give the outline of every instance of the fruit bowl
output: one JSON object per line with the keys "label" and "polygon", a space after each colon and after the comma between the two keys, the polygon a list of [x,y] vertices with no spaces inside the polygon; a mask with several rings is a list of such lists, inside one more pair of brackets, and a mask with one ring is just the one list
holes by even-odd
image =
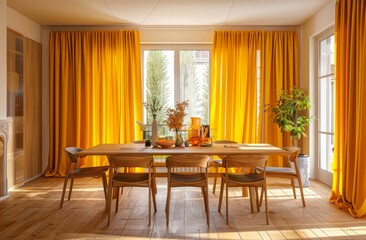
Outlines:
{"label": "fruit bowl", "polygon": [[170,139],[165,139],[167,140],[158,140],[157,143],[161,148],[171,148],[175,143],[175,141]]}

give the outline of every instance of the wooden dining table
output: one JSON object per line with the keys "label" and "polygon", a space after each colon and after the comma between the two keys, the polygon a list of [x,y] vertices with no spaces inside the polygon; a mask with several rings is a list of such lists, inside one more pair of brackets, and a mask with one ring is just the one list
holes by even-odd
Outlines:
{"label": "wooden dining table", "polygon": [[206,147],[197,146],[189,147],[173,147],[169,148],[151,147],[147,147],[143,144],[136,144],[132,143],[130,144],[101,144],[85,149],[77,154],[81,156],[92,155],[112,155],[116,154],[131,155],[137,155],[135,154],[144,155],[176,155],[180,154],[199,155],[220,155],[247,154],[259,154],[263,155],[282,154],[286,154],[286,151],[282,149],[269,144],[212,144],[212,146]]}
{"label": "wooden dining table", "polygon": [[[143,144],[130,143],[132,144],[101,144],[85,149],[77,154],[80,156],[87,156],[92,155],[107,156],[120,154],[133,156],[136,155],[165,156],[184,154],[189,155],[199,155],[222,156],[241,154],[275,155],[279,154],[283,155],[288,153],[282,149],[269,144],[246,143],[240,144],[213,144],[210,146],[176,147],[167,148],[155,147],[147,147]],[[251,197],[251,208],[252,212],[255,212],[257,208],[255,206],[256,202],[254,197]],[[154,162],[154,167],[165,167],[165,162]],[[166,177],[166,173],[156,173],[155,177]],[[254,196],[253,190],[250,188],[250,196]],[[210,173],[209,176],[214,176],[215,173]]]}

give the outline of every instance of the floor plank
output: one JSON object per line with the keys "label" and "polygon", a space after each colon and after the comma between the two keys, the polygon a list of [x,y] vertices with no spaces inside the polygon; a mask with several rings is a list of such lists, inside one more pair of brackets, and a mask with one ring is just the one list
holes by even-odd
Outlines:
{"label": "floor plank", "polygon": [[[172,190],[170,213],[171,219],[168,227],[165,220],[166,186],[166,180],[158,178],[157,213],[152,216],[152,224],[148,227],[148,215],[147,190],[139,188],[125,189],[119,205],[119,211],[115,214],[114,209],[115,203],[112,204],[113,208],[110,226],[107,225],[107,215],[104,211],[105,201],[100,178],[76,179],[72,197],[70,201],[65,201],[63,209],[59,209],[61,191],[63,182],[63,178],[47,178],[41,177],[9,192],[8,196],[0,199],[0,239],[202,239],[206,240],[213,239],[331,239],[366,239],[366,218],[354,218],[346,211],[340,210],[328,202],[331,189],[323,184],[313,180],[310,187],[304,189],[307,207],[303,208],[299,191],[297,190],[298,198],[293,200],[292,191],[285,180],[273,178],[269,180],[268,193],[269,199],[270,225],[265,225],[265,212],[251,213],[248,198],[241,196],[241,189],[231,189],[229,193],[229,216],[230,225],[225,225],[225,201],[221,213],[217,212],[219,191],[214,196],[211,190],[209,194],[210,208],[210,227],[207,226],[203,200],[200,189],[190,188],[176,188]],[[210,180],[210,190],[213,184]]]}

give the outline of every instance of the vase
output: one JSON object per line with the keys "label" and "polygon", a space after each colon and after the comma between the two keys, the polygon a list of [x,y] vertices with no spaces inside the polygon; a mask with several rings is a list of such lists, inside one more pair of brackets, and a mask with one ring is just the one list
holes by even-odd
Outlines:
{"label": "vase", "polygon": [[159,145],[157,144],[158,138],[158,128],[156,119],[154,117],[152,124],[152,129],[151,144],[153,147],[157,147]]}
{"label": "vase", "polygon": [[175,147],[182,147],[183,145],[183,141],[179,133],[179,131],[180,130],[176,129],[176,134],[175,143]]}

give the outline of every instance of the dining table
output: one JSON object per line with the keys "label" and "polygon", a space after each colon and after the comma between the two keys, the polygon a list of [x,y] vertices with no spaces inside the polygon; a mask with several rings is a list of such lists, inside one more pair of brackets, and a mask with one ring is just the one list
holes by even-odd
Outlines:
{"label": "dining table", "polygon": [[181,154],[196,155],[221,155],[221,156],[237,154],[259,154],[263,155],[282,154],[288,153],[282,149],[269,144],[248,143],[238,144],[213,144],[210,146],[174,147],[167,148],[155,147],[147,147],[143,144],[138,144],[132,143],[130,144],[99,144],[93,147],[87,148],[77,154],[81,156],[94,155],[105,155],[107,156],[116,154],[133,155],[169,155],[177,155]]}
{"label": "dining table", "polygon": [[[123,154],[132,156],[136,155],[163,156],[167,156],[183,154],[188,155],[198,155],[221,156],[240,154],[278,155],[276,154],[286,155],[287,151],[270,144],[262,143],[251,143],[229,144],[217,144],[213,143],[212,145],[183,147],[171,147],[167,148],[157,147],[147,147],[143,144],[129,143],[131,144],[101,144],[85,149],[77,154],[80,156],[106,156]],[[250,189],[250,199],[252,212],[256,212],[256,202],[254,197],[253,189]],[[165,167],[165,161],[154,161],[154,168]],[[155,177],[166,177],[166,173],[155,173]],[[210,173],[209,177],[215,176],[215,173]],[[160,159],[166,159],[164,157]]]}

